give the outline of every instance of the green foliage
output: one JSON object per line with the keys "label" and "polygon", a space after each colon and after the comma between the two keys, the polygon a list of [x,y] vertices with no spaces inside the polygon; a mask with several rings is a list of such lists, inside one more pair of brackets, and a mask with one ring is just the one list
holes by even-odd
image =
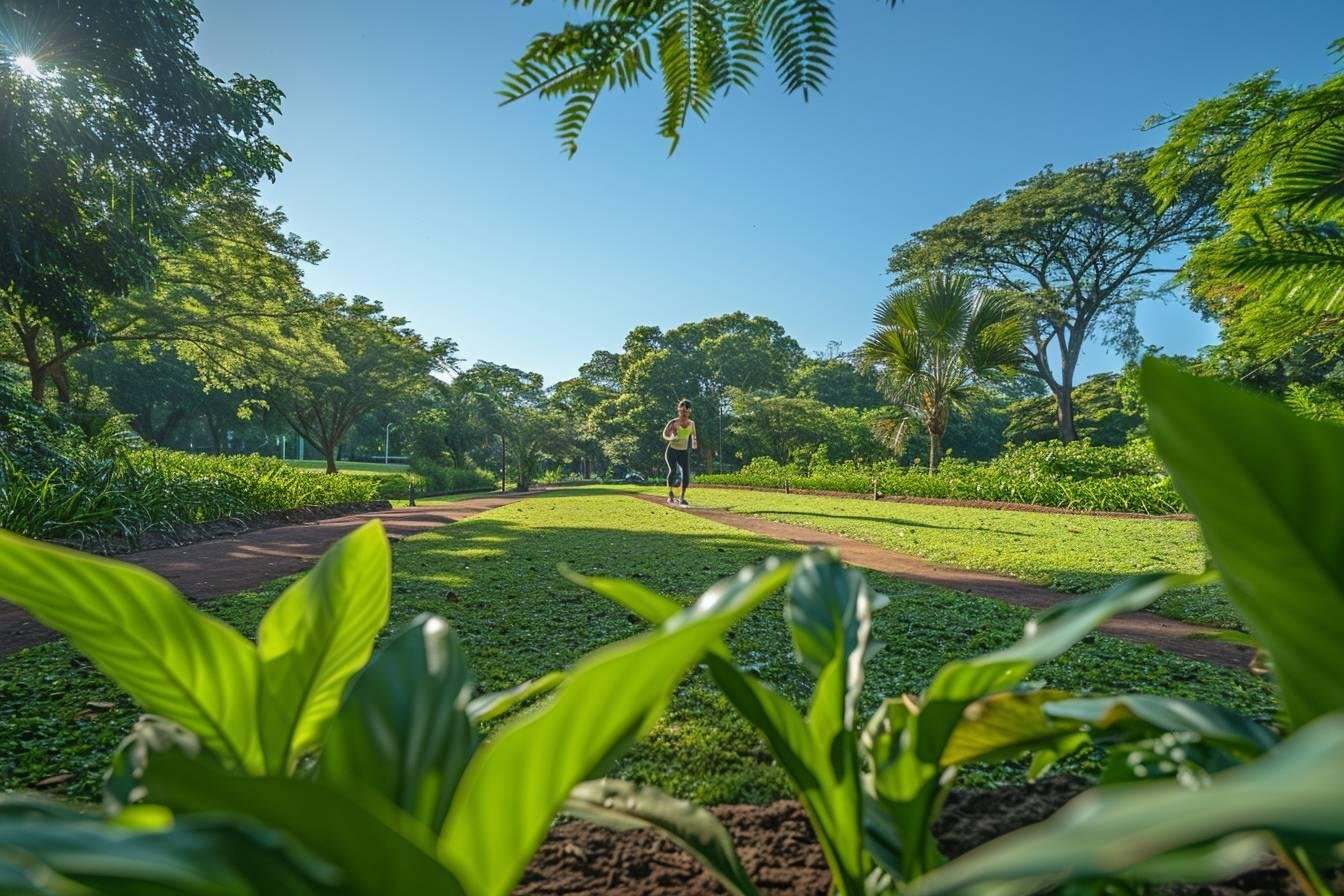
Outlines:
{"label": "green foliage", "polygon": [[1142,347],[1133,317],[1139,300],[1159,294],[1150,278],[1168,271],[1160,260],[1163,253],[1214,233],[1217,217],[1209,202],[1217,187],[1217,178],[1207,174],[1192,178],[1166,205],[1159,204],[1145,182],[1149,161],[1148,153],[1123,153],[1060,171],[1047,168],[1000,196],[978,201],[965,212],[946,219],[894,248],[888,266],[898,286],[917,281],[933,270],[967,271],[1024,304],[1028,330],[1025,347],[1035,373],[1048,385],[1058,404],[1058,437],[1067,442],[1075,438],[1072,403],[1076,367],[1085,344],[1097,338],[1124,354],[1136,356]]}
{"label": "green foliage", "polygon": [[[303,507],[369,501],[376,496],[378,480],[362,476],[324,476],[294,467],[278,459],[253,456],[214,456],[143,447],[122,437],[89,441],[67,432],[55,443],[65,448],[33,448],[50,442],[37,442],[13,452],[0,437],[0,528],[35,537],[78,542],[120,538],[133,543],[149,531],[170,532],[185,525]],[[109,434],[120,433],[114,420]]]}
{"label": "green foliage", "polygon": [[1156,443],[1179,491],[1199,518],[1211,554],[1254,638],[1275,658],[1275,673],[1292,723],[1301,727],[1316,716],[1344,708],[1344,680],[1322,671],[1330,669],[1339,639],[1344,637],[1344,559],[1337,548],[1344,538],[1344,473],[1338,461],[1344,451],[1344,428],[1302,419],[1272,400],[1253,396],[1228,385],[1184,376],[1154,362],[1144,369],[1144,385],[1151,407],[1150,423]]}
{"label": "green foliage", "polygon": [[[1318,85],[1302,88],[1282,88],[1270,73],[1238,84],[1225,96],[1201,102],[1174,122],[1167,140],[1154,157],[1149,179],[1160,197],[1167,201],[1189,182],[1214,170],[1223,182],[1215,201],[1228,226],[1222,234],[1197,246],[1183,273],[1197,288],[1229,284],[1244,288],[1266,304],[1317,312],[1344,308],[1344,196],[1338,175],[1344,164],[1344,75],[1337,74]],[[1331,45],[1336,57],[1344,53],[1344,40]]]}
{"label": "green foliage", "polygon": [[[451,466],[440,460],[416,456],[411,462],[413,482],[407,483],[416,487],[416,495],[435,495],[487,490],[499,487],[494,473],[472,466]],[[407,497],[404,492],[396,497]]]}
{"label": "green foliage", "polygon": [[965,409],[985,380],[1014,373],[1022,358],[1023,323],[1016,306],[1001,294],[978,290],[973,276],[936,272],[898,287],[878,308],[874,317],[876,329],[863,346],[864,362],[880,369],[882,384],[900,408],[922,424],[929,436],[929,471],[934,473],[942,459],[941,441],[954,408]]}
{"label": "green foliage", "polygon": [[[100,297],[117,298],[149,281],[155,272],[159,247],[177,242],[181,197],[215,178],[249,185],[278,172],[286,155],[262,133],[277,115],[282,94],[274,82],[237,75],[224,81],[202,66],[194,46],[201,15],[192,1],[148,5],[134,0],[69,0],[56,4],[43,0],[16,0],[0,8],[0,34],[7,36],[0,54],[0,94],[6,97],[0,148],[9,175],[0,187],[0,205],[9,210],[0,233],[7,249],[0,257],[0,281],[33,318],[51,321],[61,333],[96,333],[91,304]],[[36,77],[20,69],[15,59],[26,54],[37,65]]]}
{"label": "green foliage", "polygon": [[[1120,388],[1122,373],[1100,373],[1090,377],[1073,390],[1073,404],[1075,431],[1078,437],[1098,446],[1118,447],[1123,445],[1142,427],[1143,417],[1138,408],[1128,406]],[[1004,435],[1009,443],[1018,445],[1030,442],[1050,442],[1058,438],[1057,405],[1052,397],[1028,399],[1009,405],[1006,410],[1008,420]]]}
{"label": "green foliage", "polygon": [[[194,608],[162,580],[138,568],[4,535],[0,540],[5,596],[60,631],[143,706],[168,722],[145,722],[127,742],[109,780],[109,806],[122,811],[127,801],[144,801],[163,818],[232,815],[283,833],[335,868],[354,893],[508,893],[576,784],[601,771],[655,723],[679,681],[711,645],[783,584],[792,568],[775,560],[723,582],[654,629],[583,657],[561,680],[553,677],[484,700],[477,714],[500,711],[558,684],[554,698],[482,740],[474,728],[472,685],[458,644],[444,620],[425,616],[389,645],[347,692],[346,685],[369,657],[377,631],[386,623],[391,592],[390,553],[380,524],[372,522],[343,539],[273,604],[260,623],[255,647],[232,629]],[[668,827],[684,838],[689,829],[657,793],[645,789],[643,823]],[[704,812],[693,819],[702,839],[720,844],[707,858],[741,870],[721,828]],[[129,639],[122,623],[128,615],[156,621]],[[187,862],[182,874],[197,887],[206,871]],[[27,873],[4,858],[6,872]],[[304,763],[316,757],[316,778]]]}
{"label": "green foliage", "polygon": [[[628,90],[660,72],[666,101],[658,130],[674,152],[689,114],[706,119],[716,97],[734,88],[749,91],[765,58],[773,55],[782,87],[789,93],[801,92],[805,100],[822,87],[828,75],[835,39],[834,9],[827,0],[775,0],[766,4],[733,0],[715,5],[679,0],[629,1],[625,0],[568,3],[592,16],[581,23],[566,23],[561,31],[538,34],[506,77],[501,92],[506,104],[528,96],[565,100],[555,130],[569,156],[577,153],[579,136],[602,92],[616,88]],[[534,0],[517,0],[523,6],[531,6]]]}
{"label": "green foliage", "polygon": [[841,463],[781,464],[770,458],[757,458],[737,473],[700,476],[703,483],[872,494],[875,478],[880,492],[886,495],[1018,503],[1090,511],[1166,514],[1184,512],[1184,507],[1148,443],[1137,441],[1118,448],[1093,447],[1087,443],[1038,443],[1012,448],[991,462],[971,462],[950,458],[942,463],[936,476],[928,476],[917,468],[907,469],[890,462],[878,464]]}
{"label": "green foliage", "polygon": [[334,352],[336,357],[315,362],[312,357],[293,357],[276,386],[268,394],[268,403],[299,433],[327,457],[329,473],[336,473],[336,450],[357,420],[376,408],[383,407],[423,390],[435,372],[451,369],[456,362],[456,344],[447,339],[426,340],[408,326],[406,319],[385,314],[380,303],[356,295],[353,299],[329,295],[322,298],[321,338]]}

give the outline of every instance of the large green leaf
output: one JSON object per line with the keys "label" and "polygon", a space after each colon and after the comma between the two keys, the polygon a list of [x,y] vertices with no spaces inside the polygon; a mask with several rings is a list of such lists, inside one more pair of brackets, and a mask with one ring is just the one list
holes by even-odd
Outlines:
{"label": "large green leaf", "polygon": [[391,556],[382,523],[374,519],[338,541],[311,571],[284,591],[263,618],[257,634],[257,650],[262,666],[262,685],[267,701],[261,713],[261,734],[269,774],[287,774],[299,758],[319,745],[328,722],[335,716],[347,682],[369,660],[376,636],[388,619],[391,590]]}
{"label": "large green leaf", "polygon": [[713,814],[695,804],[674,798],[655,788],[609,778],[579,783],[572,791],[564,806],[565,813],[617,830],[652,828],[661,832],[694,856],[715,875],[729,892],[741,896],[753,896],[756,890],[737,854],[728,832]]}
{"label": "large green leaf", "polygon": [[481,724],[506,714],[526,701],[550,692],[560,685],[567,678],[564,672],[554,671],[501,692],[492,692],[473,699],[467,706],[467,713],[474,723]]}
{"label": "large green leaf", "polygon": [[864,845],[863,794],[859,769],[858,735],[856,729],[857,705],[864,678],[863,664],[871,651],[870,632],[876,601],[862,573],[846,568],[831,554],[815,551],[800,559],[788,584],[785,612],[799,658],[817,678],[806,723],[813,743],[812,756],[823,765],[813,773],[823,787],[828,821],[827,838],[834,855],[833,873],[842,892],[859,892],[870,868]]}
{"label": "large green leaf", "polygon": [[1224,748],[1247,759],[1257,756],[1274,747],[1278,740],[1275,734],[1259,723],[1224,708],[1202,702],[1154,695],[1135,694],[1116,697],[1067,699],[1048,702],[1042,709],[1050,719],[1084,723],[1094,730],[1125,728],[1147,733],[1154,731],[1197,734],[1201,740]]}
{"label": "large green leaf", "polygon": [[[1034,667],[1060,655],[1113,615],[1142,609],[1170,588],[1203,583],[1211,576],[1204,574],[1193,576],[1152,574],[1128,578],[1105,592],[1061,603],[1028,621],[1021,639],[1003,650],[941,666],[922,697],[897,713],[892,703],[884,704],[866,729],[865,742],[872,766],[869,781],[875,805],[887,812],[900,833],[903,849],[900,877],[909,882],[943,862],[930,830],[952,780],[943,757],[969,706],[987,696],[1017,687]],[[1079,743],[1067,739],[1047,748],[1048,760]],[[1029,740],[1036,736],[1028,730],[1024,735]]]}
{"label": "large green leaf", "polygon": [[944,745],[941,764],[947,767],[959,766],[971,762],[991,762],[1007,760],[1029,752],[1046,754],[1047,758],[1031,770],[1034,776],[1062,757],[1077,751],[1090,743],[1090,738],[1080,730],[1082,724],[1065,718],[1053,719],[1046,713],[1049,705],[1072,696],[1067,692],[1050,690],[1020,692],[1004,692],[976,701],[965,708],[962,718]]}
{"label": "large green leaf", "polygon": [[[857,886],[862,878],[862,818],[854,824],[855,810],[835,805],[837,791],[857,780],[841,782],[833,768],[828,745],[820,742],[815,730],[791,702],[755,678],[743,673],[732,661],[730,652],[721,640],[710,647],[707,663],[716,684],[743,717],[756,728],[789,778],[808,816],[827,861],[842,885]],[[656,624],[679,611],[677,603],[636,583],[610,578],[589,578],[567,573],[571,579]],[[797,625],[810,628],[813,618],[820,627],[832,624],[830,608],[823,607],[822,585],[828,583],[840,588],[841,604],[846,597],[857,599],[859,586],[850,577],[834,578],[834,569],[821,570],[813,566],[826,556],[818,552],[809,562],[809,571],[798,584],[809,591],[802,597],[807,606],[797,614]],[[816,659],[825,650],[844,646],[845,636],[818,632],[805,632],[800,636],[809,641],[807,649]],[[841,705],[846,702],[843,676],[837,688],[827,687],[826,693],[839,693]],[[858,611],[854,609],[849,616],[856,630],[853,640],[857,642]],[[861,584],[865,599],[869,599],[865,584]],[[818,642],[830,643],[831,647],[817,646]],[[795,589],[793,577],[789,588]]]}
{"label": "large green leaf", "polygon": [[1006,835],[971,852],[921,880],[910,891],[917,896],[954,893],[963,896],[1019,896],[1075,878],[1119,875],[1156,881],[1215,879],[1235,874],[1267,853],[1271,835],[1290,845],[1334,846],[1336,859],[1344,857],[1344,803],[1335,784],[1344,776],[1344,712],[1318,719],[1260,759],[1214,776],[1208,789],[1192,791],[1170,781],[1098,788],[1079,796],[1046,821]]}
{"label": "large green leaf", "polygon": [[358,893],[415,896],[428,893],[459,896],[465,892],[453,874],[436,859],[431,831],[375,793],[353,782],[346,782],[338,789],[321,782],[289,777],[232,775],[175,749],[153,755],[142,776],[150,799],[182,813],[230,813],[249,817],[267,827],[288,835],[321,859],[340,869],[351,887]]}
{"label": "large green leaf", "polygon": [[1151,359],[1143,366],[1142,381],[1154,441],[1178,491],[1198,518],[1209,551],[1226,584],[1230,598],[1256,639],[1270,653],[1287,712],[1295,726],[1344,706],[1344,677],[1337,672],[1344,631],[1344,440],[1344,428],[1300,418],[1274,401],[1216,381],[1189,376]]}
{"label": "large green leaf", "polygon": [[110,823],[36,801],[7,799],[0,803],[0,893],[105,894],[112,896],[146,896],[176,894],[187,896],[303,896],[354,892],[343,886],[338,869],[290,847],[282,838],[255,825],[223,819],[176,819],[165,813],[163,823],[133,827]]}
{"label": "large green leaf", "polygon": [[593,776],[654,723],[680,679],[729,628],[783,585],[792,567],[773,561],[716,584],[690,607],[676,614],[655,630],[608,646],[583,658],[549,702],[511,724],[478,750],[463,776],[440,839],[440,854],[472,893],[487,896],[506,893],[544,837],[547,827],[575,784]]}
{"label": "large green leaf", "polygon": [[141,568],[26,539],[0,530],[0,596],[28,610],[44,624],[65,634],[72,644],[148,712],[169,718],[196,733],[210,750],[231,764],[253,773],[262,771],[263,759],[256,724],[260,666],[252,644],[227,625],[195,609],[167,582]]}
{"label": "large green leaf", "polygon": [[436,832],[440,828],[460,777],[480,740],[467,709],[473,685],[460,644],[446,620],[425,614],[393,638],[355,679],[335,721],[328,730],[319,765],[319,778],[336,786],[346,782],[362,782]]}

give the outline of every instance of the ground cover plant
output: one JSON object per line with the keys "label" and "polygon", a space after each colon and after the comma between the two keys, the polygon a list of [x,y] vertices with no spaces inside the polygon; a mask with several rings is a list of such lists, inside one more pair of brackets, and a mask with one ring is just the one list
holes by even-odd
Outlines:
{"label": "ground cover plant", "polygon": [[934,476],[918,466],[905,467],[890,461],[869,464],[853,461],[838,463],[780,463],[769,458],[756,458],[739,472],[699,476],[703,483],[850,492],[870,495],[876,487],[880,494],[1030,504],[1076,510],[1153,514],[1185,513],[1185,508],[1147,442],[1139,441],[1117,448],[1092,446],[1082,442],[1034,444],[1010,448],[993,460],[980,463],[945,457]]}
{"label": "ground cover plant", "polygon": [[[557,574],[560,562],[588,575],[628,578],[684,600],[764,556],[795,554],[794,547],[631,498],[624,489],[591,487],[531,498],[395,544],[389,632],[428,611],[452,622],[481,687],[495,691],[568,665],[588,651],[641,630],[638,619]],[[136,717],[134,705],[61,641],[0,658],[0,787],[29,788],[53,776],[73,776],[49,786],[52,791],[85,800],[96,797],[107,758]],[[620,760],[613,773],[704,803],[765,802],[790,795],[787,781],[706,676],[696,675],[683,684],[649,737]],[[1015,640],[1029,613],[989,600],[870,574],[873,588],[891,597],[892,605],[874,618],[874,638],[901,646],[878,655],[870,665],[861,706],[869,714],[882,696],[923,690],[938,667],[965,654],[1003,647]],[[1037,671],[1040,681],[1072,691],[1139,691],[1220,702],[1262,719],[1274,713],[1268,687],[1248,675],[1183,659],[1146,647],[1100,635]],[[773,598],[734,630],[731,643],[741,662],[755,664],[762,679],[801,706],[811,688],[808,674],[795,664],[779,598]],[[285,583],[208,603],[203,608],[249,636]],[[961,782],[969,786],[1021,779],[1025,765],[968,770]]]}
{"label": "ground cover plant", "polygon": [[[1082,593],[1105,589],[1130,574],[1161,571],[1192,573],[1203,570],[1208,557],[1196,523],[1182,520],[1128,519],[890,502],[729,489],[701,489],[692,495],[696,506],[726,510],[833,533],[950,566],[1006,574],[1067,593]],[[1221,586],[1217,584],[1176,589],[1158,600],[1150,609],[1162,615],[1194,623],[1229,628],[1242,627],[1238,615],[1227,601]]]}
{"label": "ground cover plant", "polygon": [[294,468],[277,459],[246,455],[214,456],[130,445],[107,452],[92,451],[59,457],[52,468],[37,473],[0,451],[0,528],[45,539],[82,542],[119,538],[133,543],[147,532],[169,532],[184,525],[234,518],[246,519],[264,512],[369,501],[378,496],[378,480],[363,476],[330,476]]}

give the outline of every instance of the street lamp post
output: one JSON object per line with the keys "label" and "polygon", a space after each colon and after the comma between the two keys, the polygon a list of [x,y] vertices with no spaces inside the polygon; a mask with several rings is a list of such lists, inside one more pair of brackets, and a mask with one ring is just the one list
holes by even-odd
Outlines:
{"label": "street lamp post", "polygon": [[390,461],[390,430],[395,427],[393,423],[388,423],[385,428],[385,443],[384,462],[386,466]]}

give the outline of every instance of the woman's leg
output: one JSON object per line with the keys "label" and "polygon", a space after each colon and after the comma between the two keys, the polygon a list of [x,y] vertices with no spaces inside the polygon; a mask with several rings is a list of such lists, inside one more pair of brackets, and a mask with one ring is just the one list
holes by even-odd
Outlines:
{"label": "woman's leg", "polygon": [[682,472],[681,483],[681,498],[684,503],[687,488],[690,480],[689,457],[689,449],[684,451],[679,452],[678,461],[681,467]]}
{"label": "woman's leg", "polygon": [[670,502],[674,494],[673,490],[675,479],[674,452],[670,445],[665,450],[665,460],[668,470],[666,480],[668,491],[668,498]]}

